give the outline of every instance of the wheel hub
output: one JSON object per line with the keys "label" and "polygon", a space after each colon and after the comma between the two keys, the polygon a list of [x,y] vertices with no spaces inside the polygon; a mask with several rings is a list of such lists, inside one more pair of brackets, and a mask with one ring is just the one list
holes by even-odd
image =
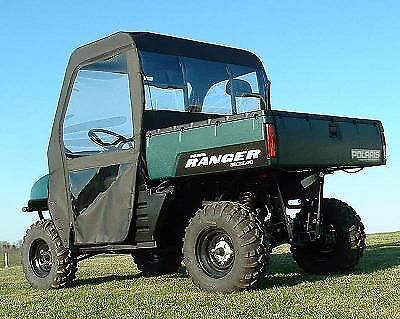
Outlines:
{"label": "wheel hub", "polygon": [[224,237],[221,237],[219,241],[215,244],[214,248],[211,248],[210,255],[213,257],[217,264],[221,266],[223,266],[228,263],[233,257],[234,253],[230,245],[227,241],[226,242]]}
{"label": "wheel hub", "polygon": [[196,247],[196,255],[200,266],[208,275],[214,278],[221,278],[227,275],[230,271],[232,269],[235,257],[234,247],[230,237],[223,229],[217,228],[209,228],[201,233],[197,240]]}
{"label": "wheel hub", "polygon": [[51,267],[51,261],[52,263],[50,251],[42,249],[39,251],[39,255],[38,262],[42,267]]}
{"label": "wheel hub", "polygon": [[53,264],[52,261],[52,255],[50,249],[48,245],[45,241],[41,239],[36,239],[32,244],[29,255],[30,262],[33,270],[35,274],[39,277],[43,278],[47,276],[50,272]]}

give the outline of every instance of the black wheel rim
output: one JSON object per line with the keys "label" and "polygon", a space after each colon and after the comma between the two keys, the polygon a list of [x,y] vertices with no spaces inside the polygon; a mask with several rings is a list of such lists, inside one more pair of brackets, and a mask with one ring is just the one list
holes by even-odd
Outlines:
{"label": "black wheel rim", "polygon": [[29,254],[29,259],[31,267],[34,272],[38,277],[43,278],[49,275],[52,267],[52,257],[50,249],[47,243],[42,239],[37,239],[32,243]]}
{"label": "black wheel rim", "polygon": [[203,270],[212,278],[221,278],[227,275],[232,268],[234,262],[235,256],[234,248],[230,237],[223,229],[215,228],[211,228],[203,231],[198,237],[196,243],[196,254],[197,260]]}

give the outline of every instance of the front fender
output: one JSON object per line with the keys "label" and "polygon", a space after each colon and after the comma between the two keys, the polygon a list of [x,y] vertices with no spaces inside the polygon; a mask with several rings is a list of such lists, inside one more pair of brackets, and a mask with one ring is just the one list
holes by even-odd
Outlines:
{"label": "front fender", "polygon": [[32,185],[30,196],[30,200],[39,200],[48,199],[48,195],[49,191],[48,190],[49,180],[49,176],[48,174],[43,176]]}

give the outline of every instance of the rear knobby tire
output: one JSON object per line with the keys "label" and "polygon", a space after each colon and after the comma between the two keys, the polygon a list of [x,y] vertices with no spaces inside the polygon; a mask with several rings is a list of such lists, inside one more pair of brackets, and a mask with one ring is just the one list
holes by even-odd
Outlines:
{"label": "rear knobby tire", "polygon": [[22,264],[24,273],[26,278],[32,287],[42,289],[61,288],[71,284],[75,276],[77,269],[77,259],[71,255],[70,250],[64,247],[60,237],[52,221],[50,220],[40,220],[33,224],[27,231],[22,243]]}
{"label": "rear knobby tire", "polygon": [[269,255],[269,251],[261,225],[255,215],[245,206],[235,202],[214,202],[206,205],[195,214],[186,229],[183,250],[185,266],[195,285],[206,291],[213,291],[227,293],[253,287],[258,283],[263,276]]}
{"label": "rear knobby tire", "polygon": [[325,231],[333,229],[334,243],[324,244],[325,239],[323,235],[319,243],[311,243],[300,246],[292,245],[291,250],[294,258],[297,263],[305,272],[315,274],[338,273],[346,273],[352,271],[359,261],[365,248],[365,237],[364,226],[354,209],[347,204],[337,199],[323,199],[322,204],[323,227]]}
{"label": "rear knobby tire", "polygon": [[180,248],[157,248],[153,249],[142,249],[134,251],[132,254],[135,263],[144,276],[154,276],[158,275],[169,274],[177,272],[181,266],[182,257],[182,253]]}

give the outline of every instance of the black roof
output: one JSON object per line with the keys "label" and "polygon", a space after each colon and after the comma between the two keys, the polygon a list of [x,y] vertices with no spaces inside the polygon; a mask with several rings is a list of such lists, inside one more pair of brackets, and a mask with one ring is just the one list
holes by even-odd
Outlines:
{"label": "black roof", "polygon": [[165,35],[147,32],[118,32],[108,36],[86,44],[75,49],[71,56],[69,66],[72,72],[79,65],[105,53],[113,51],[117,48],[120,48],[135,44],[138,50],[174,55],[183,56],[216,61],[262,69],[263,67],[259,58],[254,54],[245,50],[214,44],[202,42]]}
{"label": "black roof", "polygon": [[228,63],[249,66],[249,67],[262,68],[262,63],[256,55],[248,51],[240,49],[228,47],[220,45],[207,43],[170,36],[147,32],[128,32],[139,50],[175,55],[218,61],[223,61]]}

